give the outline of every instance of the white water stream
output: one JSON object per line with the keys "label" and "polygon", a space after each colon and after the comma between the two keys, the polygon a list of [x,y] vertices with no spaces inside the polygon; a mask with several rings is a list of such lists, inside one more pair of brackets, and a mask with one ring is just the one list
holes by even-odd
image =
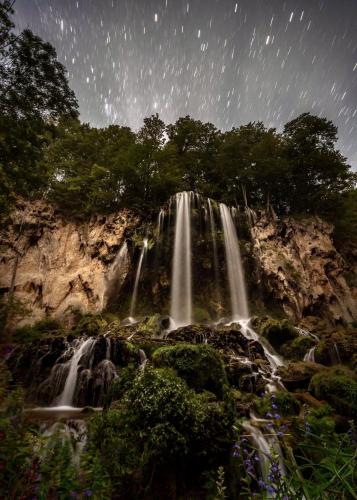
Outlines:
{"label": "white water stream", "polygon": [[228,277],[230,292],[232,321],[237,321],[247,319],[249,318],[248,304],[242,263],[236,229],[230,212],[227,206],[221,203],[220,206],[220,211],[224,236]]}
{"label": "white water stream", "polygon": [[191,257],[191,198],[192,194],[188,192],[184,192],[176,194],[176,214],[175,231],[174,248],[172,272],[171,299],[171,309],[170,313],[172,324],[172,329],[191,324],[192,322],[192,280]]}
{"label": "white water stream", "polygon": [[73,402],[73,398],[77,383],[79,362],[83,356],[90,353],[92,347],[95,343],[96,339],[92,337],[85,339],[80,339],[79,344],[72,357],[69,362],[69,370],[63,391],[57,399],[57,406],[71,406]]}
{"label": "white water stream", "polygon": [[134,318],[138,292],[138,287],[141,275],[144,258],[147,251],[148,242],[147,238],[144,238],[140,256],[137,269],[134,285],[134,287],[132,296],[130,310],[130,318]]}

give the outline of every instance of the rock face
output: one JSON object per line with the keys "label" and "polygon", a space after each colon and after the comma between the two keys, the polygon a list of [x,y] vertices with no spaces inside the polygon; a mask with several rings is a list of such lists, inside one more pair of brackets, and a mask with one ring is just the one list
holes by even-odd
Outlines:
{"label": "rock face", "polygon": [[251,229],[254,242],[254,251],[261,268],[261,280],[267,295],[270,295],[271,301],[281,305],[287,315],[295,321],[299,321],[306,316],[318,316],[326,319],[332,323],[352,322],[357,319],[356,296],[356,290],[349,287],[344,277],[345,269],[344,261],[333,245],[332,236],[333,227],[317,217],[313,217],[302,220],[287,218],[280,221],[269,219],[264,215],[260,215]]}
{"label": "rock face", "polygon": [[[101,312],[106,306],[113,290],[118,294],[125,280],[129,286],[122,288],[123,301],[131,289],[130,279],[135,273],[126,245],[126,240],[130,244],[130,232],[140,224],[140,219],[127,209],[107,216],[93,217],[88,222],[78,222],[67,220],[56,213],[54,208],[40,200],[33,203],[19,201],[15,209],[3,223],[0,238],[0,293],[9,294],[13,289],[15,299],[19,299],[31,311],[28,316],[17,321],[16,326],[34,322],[47,315],[64,318],[72,310],[96,313]],[[347,285],[344,275],[354,273],[352,268],[347,269],[343,259],[334,247],[332,239],[332,226],[315,217],[299,220],[288,218],[277,220],[261,212],[252,218],[251,231],[253,247],[254,274],[260,283],[254,278],[250,285],[256,290],[261,286],[266,307],[280,305],[288,317],[297,323],[307,317],[320,317],[332,324],[347,323],[357,320],[356,289]],[[153,291],[158,287],[154,284],[150,285]],[[204,287],[210,287],[213,283],[205,283]],[[207,288],[207,294],[211,294],[211,290]],[[155,310],[154,301],[151,309]]]}
{"label": "rock face", "polygon": [[128,273],[130,266],[130,258],[126,248],[125,237],[128,229],[139,222],[127,209],[108,216],[94,217],[83,223],[68,221],[56,214],[53,207],[40,201],[33,203],[19,202],[7,221],[3,221],[0,242],[0,290],[6,295],[13,288],[15,298],[20,299],[31,312],[28,318],[22,320],[21,324],[38,321],[46,314],[62,317],[75,308],[83,312],[99,312],[105,307],[111,290],[114,286],[119,289]]}

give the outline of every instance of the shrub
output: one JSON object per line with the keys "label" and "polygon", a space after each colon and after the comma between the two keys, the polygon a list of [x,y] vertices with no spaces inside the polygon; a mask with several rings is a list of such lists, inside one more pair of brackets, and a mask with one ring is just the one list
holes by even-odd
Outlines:
{"label": "shrub", "polygon": [[62,333],[62,327],[60,323],[56,320],[52,318],[47,318],[38,322],[33,325],[27,325],[17,329],[14,333],[13,338],[15,342],[22,343],[30,343],[34,341],[39,340],[45,337],[49,334],[58,333]]}
{"label": "shrub", "polygon": [[90,450],[99,450],[100,460],[108,473],[116,491],[125,491],[130,499],[130,491],[133,497],[140,495],[140,488],[152,478],[152,488],[157,480],[162,480],[163,470],[169,477],[173,470],[177,479],[185,472],[195,470],[196,480],[200,472],[212,464],[216,466],[223,456],[227,459],[230,450],[234,417],[230,407],[223,403],[217,402],[213,396],[206,393],[197,394],[192,390],[170,369],[156,369],[148,368],[133,380],[131,386],[122,397],[118,407],[94,418],[90,426],[88,444]]}

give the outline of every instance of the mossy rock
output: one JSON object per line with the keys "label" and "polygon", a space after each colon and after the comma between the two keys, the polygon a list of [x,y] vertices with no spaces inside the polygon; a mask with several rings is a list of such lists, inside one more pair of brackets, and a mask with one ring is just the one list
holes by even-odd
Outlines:
{"label": "mossy rock", "polygon": [[240,382],[242,377],[246,375],[252,375],[252,369],[251,365],[243,362],[235,358],[233,358],[228,360],[225,366],[228,379],[231,386],[238,388],[240,387]]}
{"label": "mossy rock", "polygon": [[281,378],[284,385],[287,389],[293,391],[299,389],[308,389],[310,381],[313,376],[318,373],[326,370],[326,367],[312,362],[297,362],[295,363],[291,363],[285,367],[279,367],[277,373]]}
{"label": "mossy rock", "polygon": [[221,399],[225,393],[228,386],[227,378],[222,358],[219,352],[210,346],[206,344],[193,345],[184,343],[181,343],[171,347],[162,347],[155,351],[152,357],[153,365],[159,367],[166,367],[173,368],[179,376],[185,380],[188,386],[199,392],[206,390],[211,392],[217,395]]}
{"label": "mossy rock", "polygon": [[[284,417],[294,415],[298,415],[301,407],[301,403],[290,393],[286,391],[281,391],[283,392],[278,392],[273,395],[268,394],[261,398],[255,401],[255,407],[258,413],[263,417],[270,413],[278,413]],[[274,408],[275,405],[278,408]]]}
{"label": "mossy rock", "polygon": [[317,362],[327,365],[339,364],[340,363],[353,363],[353,358],[357,353],[357,329],[350,329],[348,330],[340,330],[326,333],[322,338],[318,344],[315,351],[315,358]]}
{"label": "mossy rock", "polygon": [[303,359],[308,350],[312,348],[316,343],[311,337],[307,336],[298,336],[298,337],[282,345],[280,351],[281,355],[285,357],[294,361],[299,361]]}
{"label": "mossy rock", "polygon": [[290,324],[288,320],[279,320],[267,317],[257,323],[257,326],[260,332],[278,352],[282,345],[297,338],[299,335],[296,329]]}
{"label": "mossy rock", "polygon": [[326,400],[336,411],[342,415],[347,415],[354,418],[357,418],[357,377],[355,373],[345,367],[338,366],[327,369],[322,373],[318,373],[312,377],[309,387],[309,391],[317,398],[321,400]]}

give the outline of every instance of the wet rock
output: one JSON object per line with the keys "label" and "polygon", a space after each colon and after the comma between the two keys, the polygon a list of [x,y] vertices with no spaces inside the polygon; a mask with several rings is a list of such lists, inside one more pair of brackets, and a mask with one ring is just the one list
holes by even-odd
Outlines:
{"label": "wet rock", "polygon": [[286,367],[278,367],[277,373],[281,378],[282,383],[283,383],[287,390],[292,391],[299,390],[303,389],[304,390],[308,389],[311,379],[315,374],[320,372],[326,369],[323,365],[311,362],[299,362],[295,363],[291,363]]}

